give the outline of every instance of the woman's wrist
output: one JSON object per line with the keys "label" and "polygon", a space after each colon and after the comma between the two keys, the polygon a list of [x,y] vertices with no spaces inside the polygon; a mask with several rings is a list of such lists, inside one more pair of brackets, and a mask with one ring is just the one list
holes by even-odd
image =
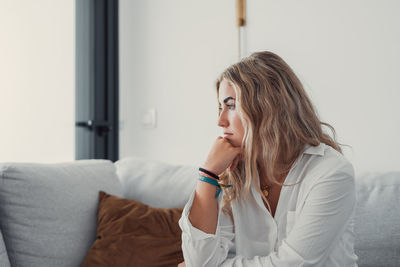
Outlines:
{"label": "woman's wrist", "polygon": [[232,185],[220,183],[219,180],[219,176],[218,176],[214,173],[210,172],[210,171],[200,167],[199,170],[199,180],[203,182],[207,183],[216,187],[216,193],[215,198],[219,198],[218,197],[222,190],[222,187],[231,187]]}
{"label": "woman's wrist", "polygon": [[209,164],[204,164],[200,167],[211,172],[218,176],[219,176],[218,169],[219,168],[216,168],[213,166]]}
{"label": "woman's wrist", "polygon": [[217,188],[215,185],[198,180],[198,185],[197,183],[196,191],[201,198],[214,199],[217,192]]}
{"label": "woman's wrist", "polygon": [[217,180],[219,180],[219,176],[214,172],[208,169],[200,167],[199,170],[200,175],[201,175]]}
{"label": "woman's wrist", "polygon": [[199,167],[199,181],[201,183],[197,186],[197,190],[199,194],[202,190],[202,194],[206,194],[208,198],[210,195],[211,194],[215,195],[217,193],[219,188],[218,183],[219,177],[206,166],[203,167]]}

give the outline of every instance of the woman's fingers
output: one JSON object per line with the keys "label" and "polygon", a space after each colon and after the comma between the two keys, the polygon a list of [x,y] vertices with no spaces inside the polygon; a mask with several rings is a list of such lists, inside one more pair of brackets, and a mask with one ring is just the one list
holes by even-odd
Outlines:
{"label": "woman's fingers", "polygon": [[[216,140],[210,151],[204,164],[203,163],[203,168],[207,169],[213,172],[218,175],[220,174],[234,164],[234,162],[237,157],[241,152],[241,147],[235,147],[230,143],[229,139],[219,136]],[[236,166],[236,162],[234,166]]]}

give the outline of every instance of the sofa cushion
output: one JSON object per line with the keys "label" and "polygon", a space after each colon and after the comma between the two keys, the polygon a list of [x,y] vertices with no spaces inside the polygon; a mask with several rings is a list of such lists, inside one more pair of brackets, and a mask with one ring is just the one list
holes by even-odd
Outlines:
{"label": "sofa cushion", "polygon": [[164,162],[136,157],[129,157],[120,160],[115,163],[117,170],[118,177],[120,178],[122,185],[124,197],[137,200],[153,207],[164,208],[171,208],[184,206],[188,200],[191,193],[196,185],[198,177],[198,167],[194,166],[169,164]]}
{"label": "sofa cushion", "polygon": [[91,245],[95,241],[97,217],[98,194],[101,190],[117,195],[121,194],[120,184],[115,171],[115,167],[111,161],[101,160],[82,160],[74,162],[52,164],[30,163],[0,163],[0,227],[2,231],[10,262],[12,266],[27,266],[31,267],[56,266],[60,267],[67,266],[75,267],[81,265]]}
{"label": "sofa cushion", "polygon": [[10,267],[10,264],[7,253],[3,239],[2,233],[0,229],[0,266],[3,267]]}
{"label": "sofa cushion", "polygon": [[358,262],[359,266],[397,266],[400,262],[400,210],[398,206],[400,202],[400,172],[389,172],[387,173],[371,173],[360,176],[356,179],[357,187],[357,205],[355,213],[355,252],[359,257]]}
{"label": "sofa cushion", "polygon": [[184,260],[181,245],[181,230],[178,223],[182,213],[183,207],[170,209],[154,208],[135,200],[120,198],[100,191],[100,198],[98,212],[98,218],[97,239],[91,248],[82,267],[98,267],[119,266],[130,267],[139,266],[166,267],[171,266],[175,267]]}

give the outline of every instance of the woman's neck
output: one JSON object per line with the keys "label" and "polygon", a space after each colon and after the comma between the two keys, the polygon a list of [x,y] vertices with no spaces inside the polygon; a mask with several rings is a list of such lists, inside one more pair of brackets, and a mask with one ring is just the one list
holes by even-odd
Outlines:
{"label": "woman's neck", "polygon": [[[262,186],[273,186],[274,184],[272,180],[273,179],[269,179],[264,165],[257,163],[258,170],[260,182],[261,187]],[[274,176],[277,182],[282,183],[285,179],[289,171],[284,169],[286,168],[282,166],[275,171],[275,172]]]}

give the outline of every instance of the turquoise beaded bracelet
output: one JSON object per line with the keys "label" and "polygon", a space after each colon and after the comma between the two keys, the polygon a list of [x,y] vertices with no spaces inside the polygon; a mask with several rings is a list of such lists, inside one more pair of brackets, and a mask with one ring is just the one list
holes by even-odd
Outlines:
{"label": "turquoise beaded bracelet", "polygon": [[199,180],[216,186],[217,188],[217,192],[215,198],[219,198],[218,197],[221,191],[221,187],[232,187],[232,185],[228,185],[220,183],[214,179],[204,176],[200,174],[199,176]]}

